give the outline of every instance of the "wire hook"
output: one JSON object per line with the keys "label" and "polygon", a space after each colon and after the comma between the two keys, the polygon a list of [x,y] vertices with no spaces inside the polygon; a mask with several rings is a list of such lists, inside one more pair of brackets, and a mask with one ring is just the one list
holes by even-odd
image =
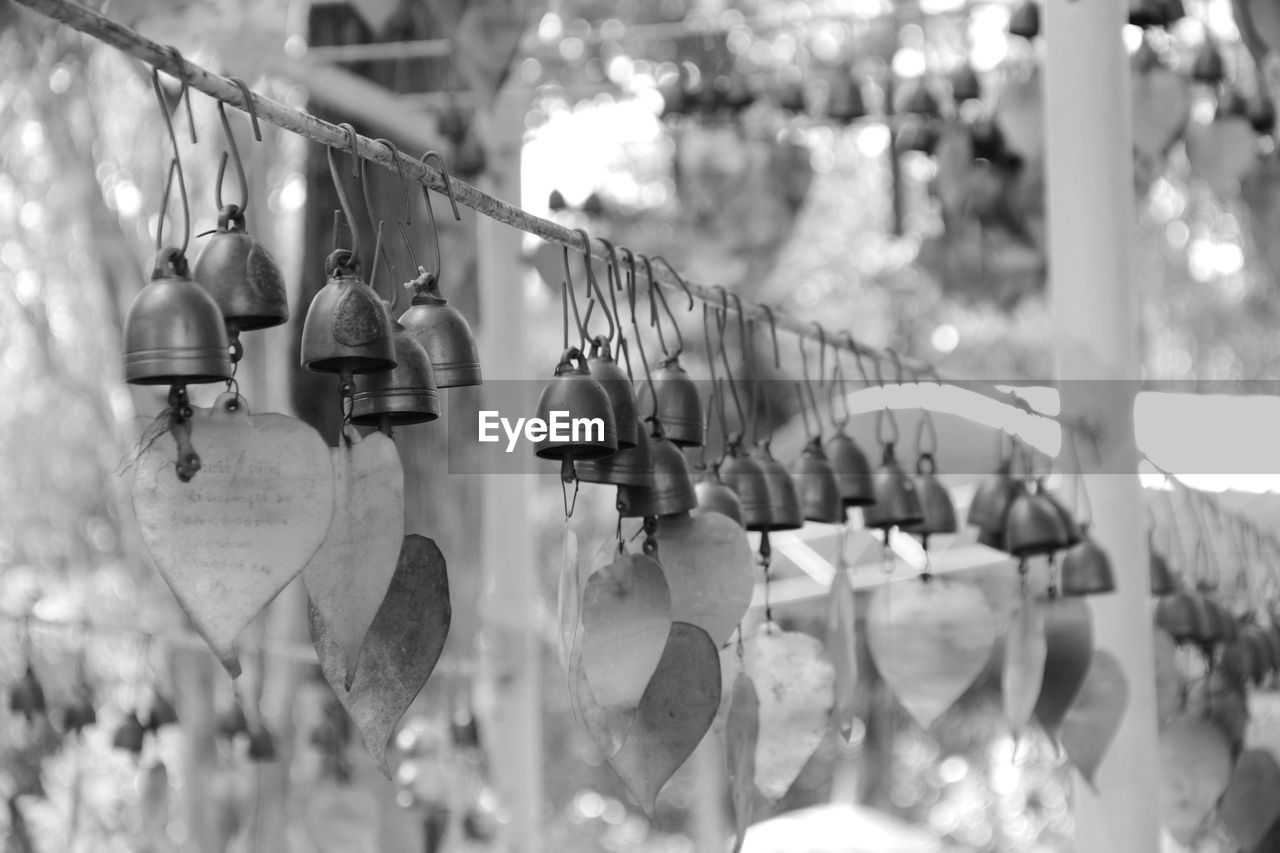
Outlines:
{"label": "wire hook", "polygon": [[[168,201],[173,179],[176,174],[183,211],[183,237],[179,252],[184,256],[189,246],[190,236],[190,215],[188,198],[177,139],[171,118],[160,82],[158,69],[152,68],[152,84],[171,145],[173,154],[165,186],[164,198],[157,223],[156,248],[158,253],[163,246],[163,224],[167,214]],[[181,71],[184,66],[180,56],[175,49],[170,48],[182,74],[182,86],[179,99],[187,98],[188,111],[190,106],[185,77],[185,73]],[[194,142],[194,122],[191,127]]]}
{"label": "wire hook", "polygon": [[[650,259],[646,256],[639,256],[644,264],[648,283],[648,289],[651,313],[650,318],[650,326],[656,328],[659,340],[666,362],[670,363],[677,359],[682,354],[684,344],[683,337],[675,317],[661,288],[654,277]],[[676,347],[673,353],[668,350],[662,330],[657,308],[659,301],[676,336]]]}
{"label": "wire hook", "polygon": [[[348,257],[340,265],[355,271],[359,270],[359,255],[360,235],[358,226],[352,211],[352,207],[337,166],[334,146],[327,146],[326,155],[331,176],[343,215],[346,220],[352,236],[352,248],[346,251]],[[358,136],[353,126],[347,122],[337,125],[347,134],[352,151],[356,152]],[[358,178],[360,174],[359,157],[355,158],[353,175]]]}
{"label": "wire hook", "polygon": [[608,259],[606,267],[607,287],[610,298],[610,311],[613,321],[614,333],[610,335],[610,340],[616,340],[616,348],[621,351],[624,346],[623,326],[620,317],[616,295],[618,291],[622,289],[622,276],[618,253],[615,246],[610,240],[603,238],[597,238],[608,254]]}
{"label": "wire hook", "polygon": [[373,200],[369,191],[367,162],[358,160],[360,177],[359,182],[369,224],[375,235],[374,256],[369,278],[369,286],[376,291],[375,285],[379,259],[386,269],[390,278],[390,310],[394,311],[398,293],[396,282],[398,275],[390,260],[383,237],[383,229],[384,221],[375,217]]}
{"label": "wire hook", "polygon": [[[433,276],[428,278],[426,283],[429,289],[438,289],[438,283],[442,270],[442,260],[437,225],[428,188],[424,183],[421,187],[427,210],[432,239],[434,264]],[[452,181],[444,158],[435,150],[427,150],[418,160],[425,168],[429,159],[433,159],[438,163],[455,221],[462,220],[452,188]]]}
{"label": "wire hook", "polygon": [[758,306],[766,315],[769,326],[771,342],[774,356],[774,365],[776,369],[781,367],[779,344],[777,340],[776,319],[772,308],[768,305],[762,303]]}
{"label": "wire hook", "polygon": [[606,340],[613,340],[616,330],[614,321],[606,305],[603,293],[593,270],[591,251],[591,237],[584,229],[576,228],[572,230],[583,238],[584,245],[582,249],[587,279],[588,310],[583,320],[583,328],[584,340],[591,341],[587,328],[593,306],[598,301],[608,324],[608,334],[604,336]]}
{"label": "wire hook", "polygon": [[630,313],[630,319],[634,334],[634,338],[644,371],[646,383],[649,389],[653,408],[650,415],[646,420],[653,420],[656,416],[658,402],[656,392],[656,387],[652,379],[649,365],[635,311],[636,271],[636,254],[624,246],[622,250],[627,259],[628,270],[627,277],[627,296]]}
{"label": "wire hook", "polygon": [[562,249],[564,280],[562,284],[562,306],[564,317],[563,329],[564,333],[564,348],[568,350],[569,344],[569,304],[572,303],[573,314],[576,327],[580,335],[580,346],[585,344],[587,339],[585,325],[579,311],[570,266],[569,249],[566,244]]}
{"label": "wire hook", "polygon": [[[226,103],[219,99],[217,106],[220,121],[236,172],[240,191],[240,204],[230,206],[235,209],[226,211],[229,219],[236,220],[242,224],[250,199],[245,168],[226,112]],[[254,101],[250,89],[244,81],[238,78],[227,78],[238,87],[244,100],[256,141],[261,142],[262,138]],[[229,155],[224,150],[220,158],[215,187],[215,200],[218,210],[222,213],[225,209],[222,197],[222,186]]]}

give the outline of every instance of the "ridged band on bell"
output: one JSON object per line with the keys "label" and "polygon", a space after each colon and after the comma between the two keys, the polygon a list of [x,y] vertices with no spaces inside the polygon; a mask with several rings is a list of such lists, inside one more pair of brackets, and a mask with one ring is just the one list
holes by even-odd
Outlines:
{"label": "ridged band on bell", "polygon": [[653,463],[650,439],[644,425],[637,421],[637,441],[633,447],[620,448],[614,455],[595,460],[585,460],[576,464],[578,479],[587,482],[653,488]]}
{"label": "ridged band on bell", "polygon": [[1022,558],[1053,553],[1067,546],[1067,534],[1062,517],[1056,505],[1048,500],[1042,488],[1038,487],[1035,491],[1024,490],[1012,502],[1005,517],[1004,534],[1004,550],[1016,557]]}
{"label": "ridged band on bell", "polygon": [[698,503],[698,512],[716,512],[726,516],[741,526],[745,526],[745,522],[742,504],[736,492],[721,479],[718,464],[713,464],[695,486],[695,490]]}
{"label": "ridged band on bell", "polygon": [[606,391],[589,373],[584,354],[576,347],[570,347],[563,352],[555,369],[555,375],[543,389],[538,402],[536,416],[549,426],[559,423],[565,427],[561,435],[549,429],[546,437],[535,444],[535,454],[541,458],[582,460],[603,458],[614,454],[618,448],[613,411]]}
{"label": "ridged band on bell", "polygon": [[679,446],[692,447],[702,446],[704,434],[704,416],[701,397],[694,381],[679,363],[678,356],[673,356],[660,364],[652,373],[653,392],[656,396],[655,416],[661,422],[666,438]]}
{"label": "ridged band on bell", "polygon": [[791,471],[804,520],[830,524],[842,523],[845,518],[845,509],[840,494],[835,474],[823,450],[820,437],[815,436],[804,448],[801,455],[792,466]]}
{"label": "ridged band on bell", "polygon": [[482,373],[476,341],[468,322],[463,314],[440,295],[435,275],[425,272],[414,284],[416,289],[409,309],[401,316],[400,321],[424,348],[435,370],[437,386],[442,388],[482,385]]}
{"label": "ridged band on bell", "polygon": [[614,412],[619,449],[634,447],[638,441],[638,434],[644,431],[638,419],[632,382],[625,372],[613,358],[608,339],[598,335],[592,342],[588,358],[588,367],[592,376],[603,386],[607,393]]}
{"label": "ridged band on bell", "polygon": [[1075,544],[1069,547],[1062,560],[1060,571],[1060,592],[1066,596],[1083,596],[1108,593],[1116,591],[1114,573],[1107,552],[1085,531],[1081,531],[1086,534]]}
{"label": "ridged band on bell", "polygon": [[886,530],[896,527],[903,527],[923,521],[923,510],[916,485],[897,460],[893,443],[885,443],[882,461],[874,476],[876,502],[863,509],[865,527]]}
{"label": "ridged band on bell", "polygon": [[764,472],[756,460],[745,453],[739,444],[731,443],[726,457],[720,464],[720,478],[738,497],[742,510],[743,525],[749,530],[761,530],[768,526],[772,516],[770,497]]}
{"label": "ridged band on bell", "polygon": [[217,228],[196,258],[193,269],[194,280],[212,296],[220,309],[230,334],[272,327],[288,322],[289,314],[286,285],[280,269],[265,247],[245,231],[244,216],[232,205],[220,211]]}
{"label": "ridged band on bell", "polygon": [[329,279],[313,299],[308,309],[302,332],[301,363],[307,370],[343,374],[359,374],[393,369],[396,363],[389,318],[383,302],[372,289],[358,277],[355,270],[347,266],[351,253],[346,250],[337,250],[325,261]]}
{"label": "ridged band on bell", "polygon": [[926,537],[931,535],[956,533],[958,527],[954,505],[949,491],[937,476],[933,454],[924,453],[918,458],[916,485],[923,514],[923,521],[904,527],[906,531],[913,534]]}
{"label": "ridged band on bell", "polygon": [[391,320],[392,336],[397,366],[391,370],[368,374],[357,379],[350,420],[358,426],[401,426],[436,420],[440,413],[439,398],[432,365],[423,347],[400,323]]}
{"label": "ridged band on bell", "polygon": [[848,507],[869,505],[875,501],[874,475],[866,455],[852,438],[842,431],[838,431],[826,444],[826,455],[834,471],[843,504]]}
{"label": "ridged band on bell", "polygon": [[773,457],[767,443],[761,443],[756,448],[752,457],[759,466],[762,472],[768,496],[770,511],[767,523],[748,524],[747,530],[769,532],[800,529],[805,523],[797,492],[792,477],[785,467]]}
{"label": "ridged band on bell", "polygon": [[150,282],[134,297],[125,322],[123,355],[125,378],[131,384],[151,385],[156,384],[180,385],[225,381],[232,376],[229,342],[223,318],[215,299],[189,278],[187,261],[180,250],[172,247],[161,250],[157,255]]}

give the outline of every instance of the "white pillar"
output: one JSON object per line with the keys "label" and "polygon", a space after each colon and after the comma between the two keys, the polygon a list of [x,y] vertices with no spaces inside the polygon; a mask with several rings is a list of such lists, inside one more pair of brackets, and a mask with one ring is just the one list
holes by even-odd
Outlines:
{"label": "white pillar", "polygon": [[1096,644],[1118,656],[1130,685],[1130,702],[1120,730],[1099,772],[1097,795],[1084,784],[1076,785],[1077,849],[1098,853],[1157,853],[1159,810],[1158,748],[1147,552],[1133,428],[1133,402],[1140,371],[1138,311],[1131,267],[1135,212],[1129,67],[1121,33],[1127,19],[1127,3],[1083,0],[1046,0],[1045,98],[1050,281],[1057,362],[1064,416],[1083,419],[1098,430],[1100,467],[1087,442],[1081,449],[1094,515],[1093,533],[1110,554],[1117,577],[1117,593],[1092,599]]}
{"label": "white pillar", "polygon": [[[484,637],[480,650],[488,688],[484,711],[488,748],[497,788],[512,817],[503,848],[519,853],[540,853],[542,809],[541,643],[535,622],[539,593],[533,560],[535,551],[529,504],[533,489],[528,476],[482,474],[482,535]],[[522,233],[481,215],[477,223],[481,318],[478,340],[485,380],[530,380],[526,365],[522,246]],[[484,118],[489,164],[482,189],[506,201],[520,205],[520,165],[526,103],[522,97],[502,95]]]}

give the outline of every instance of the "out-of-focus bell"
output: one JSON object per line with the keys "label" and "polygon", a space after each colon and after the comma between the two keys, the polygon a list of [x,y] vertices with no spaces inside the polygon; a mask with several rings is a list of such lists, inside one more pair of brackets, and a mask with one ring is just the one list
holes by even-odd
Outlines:
{"label": "out-of-focus bell", "polygon": [[653,390],[656,395],[655,417],[662,425],[666,439],[680,446],[701,446],[704,434],[704,416],[701,399],[696,384],[679,363],[678,355],[664,360],[652,373]]}
{"label": "out-of-focus bell", "polygon": [[222,315],[213,297],[189,278],[187,260],[179,249],[170,247],[157,253],[150,283],[141,290],[131,304],[124,327],[124,365],[126,381],[132,384],[149,385],[157,384],[180,385],[225,381],[232,376],[229,343]]}
{"label": "out-of-focus bell", "polygon": [[722,480],[719,473],[720,464],[716,463],[709,466],[707,472],[695,485],[699,513],[717,512],[728,517],[741,526],[745,526],[743,507],[737,493]]}
{"label": "out-of-focus bell", "polygon": [[302,332],[301,363],[308,370],[346,375],[390,370],[396,363],[389,318],[382,301],[372,289],[357,276],[355,268],[349,267],[351,252],[340,249],[330,254],[326,262],[328,281],[313,299],[308,309]]}
{"label": "out-of-focus bell", "polygon": [[1037,0],[1025,0],[1012,12],[1008,24],[1008,31],[1012,35],[1027,39],[1032,39],[1039,35],[1041,26],[1041,16]]}
{"label": "out-of-focus bell", "polygon": [[820,436],[814,436],[806,446],[792,468],[792,474],[803,517],[807,521],[838,525],[844,521],[845,513],[835,473],[823,450]]}
{"label": "out-of-focus bell", "polygon": [[537,405],[537,418],[548,426],[547,436],[536,443],[535,454],[541,458],[559,459],[563,462],[562,475],[567,481],[574,478],[572,467],[575,459],[597,459],[614,454],[618,450],[613,410],[606,391],[590,374],[584,354],[576,347],[571,347],[563,352],[552,380],[544,387]]}
{"label": "out-of-focus bell", "polygon": [[967,524],[977,527],[979,531],[978,541],[982,544],[994,548],[1003,548],[1004,540],[1005,519],[1011,504],[1025,489],[1022,481],[1011,476],[1011,461],[1005,460],[993,475],[984,480],[978,487],[970,504],[967,516]]}
{"label": "out-of-focus bell", "polygon": [[390,321],[396,364],[392,370],[369,374],[358,379],[352,403],[351,422],[363,426],[400,426],[436,420],[440,413],[439,398],[432,364],[421,344],[399,322]]}
{"label": "out-of-focus bell", "polygon": [[1196,595],[1188,591],[1177,591],[1161,597],[1156,606],[1155,619],[1156,625],[1168,633],[1180,645],[1195,639],[1198,632],[1198,623]]}
{"label": "out-of-focus bell", "polygon": [[1059,509],[1045,497],[1043,487],[1038,484],[1035,491],[1024,491],[1011,503],[1005,522],[1004,550],[1016,557],[1023,558],[1052,553],[1066,547],[1067,533]]}
{"label": "out-of-focus bell", "polygon": [[1107,552],[1085,531],[1081,531],[1085,534],[1081,540],[1068,548],[1062,560],[1060,590],[1064,596],[1083,596],[1115,592],[1115,580],[1113,570]]}
{"label": "out-of-focus bell", "polygon": [[633,446],[619,449],[614,455],[598,459],[576,462],[577,477],[585,482],[652,488],[654,470],[650,439],[643,423],[636,421],[636,442]]}
{"label": "out-of-focus bell", "polygon": [[773,457],[767,443],[760,443],[753,454],[753,458],[761,469],[769,499],[770,510],[767,523],[752,526],[749,521],[746,529],[765,532],[800,529],[803,525],[804,520],[794,482],[784,466]]}
{"label": "out-of-focus bell", "polygon": [[834,471],[842,502],[845,507],[866,506],[875,501],[874,476],[869,462],[863,451],[852,438],[841,429],[826,443],[826,455]]}
{"label": "out-of-focus bell", "polygon": [[437,278],[434,274],[423,272],[414,283],[415,292],[409,307],[400,318],[400,323],[422,346],[434,369],[437,387],[445,388],[482,385],[482,373],[476,341],[464,315],[440,294]]}
{"label": "out-of-focus bell", "polygon": [[874,475],[875,493],[875,503],[863,509],[865,527],[886,530],[896,527],[904,527],[924,521],[923,509],[915,482],[903,469],[897,460],[893,443],[885,443],[883,453],[882,464]]}
{"label": "out-of-focus bell", "polygon": [[587,362],[592,377],[598,381],[607,393],[614,412],[619,449],[636,446],[639,433],[644,431],[638,420],[631,380],[612,356],[609,340],[601,335],[592,340]]}
{"label": "out-of-focus bell", "polygon": [[1150,590],[1153,597],[1160,598],[1176,591],[1179,587],[1178,582],[1171,569],[1166,558],[1149,542],[1149,556]]}
{"label": "out-of-focus bell", "polygon": [[246,232],[244,215],[236,205],[228,205],[219,212],[217,228],[196,258],[193,269],[194,281],[211,295],[221,311],[229,335],[276,326],[287,322],[289,315],[287,294],[283,276],[277,264],[262,244]]}
{"label": "out-of-focus bell", "polygon": [[720,463],[720,477],[737,495],[741,505],[743,524],[749,530],[762,530],[767,528],[771,518],[771,506],[769,490],[764,471],[756,460],[744,452],[739,444],[731,442],[728,456]]}
{"label": "out-of-focus bell", "polygon": [[680,449],[662,435],[662,428],[656,422],[654,432],[650,437],[650,446],[653,458],[653,483],[652,487],[623,485],[618,487],[617,508],[622,517],[672,516],[691,511],[697,507],[697,497],[688,463]]}
{"label": "out-of-focus bell", "polygon": [[1062,521],[1064,530],[1066,534],[1066,547],[1071,547],[1082,541],[1084,533],[1072,510],[1050,490],[1046,488],[1041,493],[1048,502],[1053,505]]}
{"label": "out-of-focus bell", "polygon": [[926,538],[931,535],[956,533],[957,527],[956,513],[949,491],[936,475],[936,464],[932,454],[922,453],[917,462],[917,472],[916,485],[923,515],[923,521],[903,527],[907,532]]}
{"label": "out-of-focus bell", "polygon": [[112,746],[117,749],[122,749],[137,756],[142,750],[145,732],[136,714],[131,711],[117,727],[112,734]]}

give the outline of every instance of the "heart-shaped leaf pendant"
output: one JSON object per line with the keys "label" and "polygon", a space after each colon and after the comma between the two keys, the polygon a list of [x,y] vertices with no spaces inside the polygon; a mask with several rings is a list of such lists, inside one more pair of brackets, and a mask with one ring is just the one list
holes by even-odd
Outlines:
{"label": "heart-shaped leaf pendant", "polygon": [[404,476],[398,452],[392,439],[377,431],[361,439],[354,429],[347,428],[339,447],[331,449],[331,465],[334,487],[334,512],[323,542],[303,571],[303,579],[309,596],[332,639],[342,648],[345,661],[345,684],[348,689],[354,681],[360,647],[382,603],[397,567],[404,534]]}
{"label": "heart-shaped leaf pendant", "polygon": [[1067,757],[1090,785],[1096,787],[1096,774],[1120,727],[1129,700],[1129,686],[1119,662],[1110,652],[1100,649],[1095,652],[1084,683],[1075,701],[1069,709],[1061,727],[1060,740]]}
{"label": "heart-shaped leaf pendant", "polygon": [[1246,750],[1240,756],[1219,807],[1219,817],[1223,825],[1232,835],[1243,851],[1254,851],[1272,826],[1280,819],[1280,766],[1271,753],[1263,750]]}
{"label": "heart-shaped leaf pendant", "polygon": [[704,629],[718,647],[727,643],[748,609],[754,588],[752,556],[745,532],[738,524],[717,512],[701,515],[660,519],[656,536],[658,544],[657,558],[670,588],[673,620],[696,625]]}
{"label": "heart-shaped leaf pendant", "polygon": [[1046,645],[1044,617],[1039,603],[1034,598],[1024,597],[1021,605],[1012,615],[1005,642],[1004,659],[1001,682],[1004,712],[1014,734],[1019,736],[1031,718],[1045,675]]}
{"label": "heart-shaped leaf pendant", "polygon": [[1068,710],[1078,695],[1094,658],[1092,613],[1083,598],[1075,597],[1058,597],[1046,601],[1043,606],[1046,646],[1043,683],[1033,713],[1049,735],[1056,737]]}
{"label": "heart-shaped leaf pendant", "polygon": [[1182,716],[1168,723],[1159,734],[1160,756],[1161,812],[1163,825],[1180,844],[1188,844],[1200,833],[1206,819],[1227,788],[1233,769],[1230,745],[1222,731],[1213,723],[1197,716]]}
{"label": "heart-shaped leaf pendant", "polygon": [[756,689],[750,678],[740,671],[733,685],[725,735],[726,763],[734,814],[735,842],[734,853],[741,850],[747,828],[752,824],[757,796],[755,763],[758,746],[760,719],[760,707]]}
{"label": "heart-shaped leaf pendant", "polygon": [[277,413],[251,415],[243,397],[224,393],[210,409],[194,408],[191,420],[191,440],[202,460],[202,469],[189,483],[179,481],[175,469],[176,445],[171,435],[164,433],[139,454],[134,466],[131,493],[144,544],[187,615],[233,678],[241,671],[233,648],[236,637],[301,569],[321,545],[333,513],[334,491],[326,444],[315,430],[301,421]]}
{"label": "heart-shaped leaf pendant", "polygon": [[855,594],[843,565],[838,567],[828,595],[825,650],[833,666],[835,677],[832,721],[841,737],[847,740],[853,731],[858,699],[858,659]]}
{"label": "heart-shaped leaf pendant", "polygon": [[446,559],[433,540],[413,534],[404,537],[396,569],[386,595],[361,646],[356,674],[349,691],[345,688],[346,660],[340,644],[330,635],[327,625],[312,602],[309,608],[310,629],[323,674],[361,732],[366,747],[383,773],[390,777],[385,753],[398,722],[430,677],[445,645],[451,620],[451,607]]}

